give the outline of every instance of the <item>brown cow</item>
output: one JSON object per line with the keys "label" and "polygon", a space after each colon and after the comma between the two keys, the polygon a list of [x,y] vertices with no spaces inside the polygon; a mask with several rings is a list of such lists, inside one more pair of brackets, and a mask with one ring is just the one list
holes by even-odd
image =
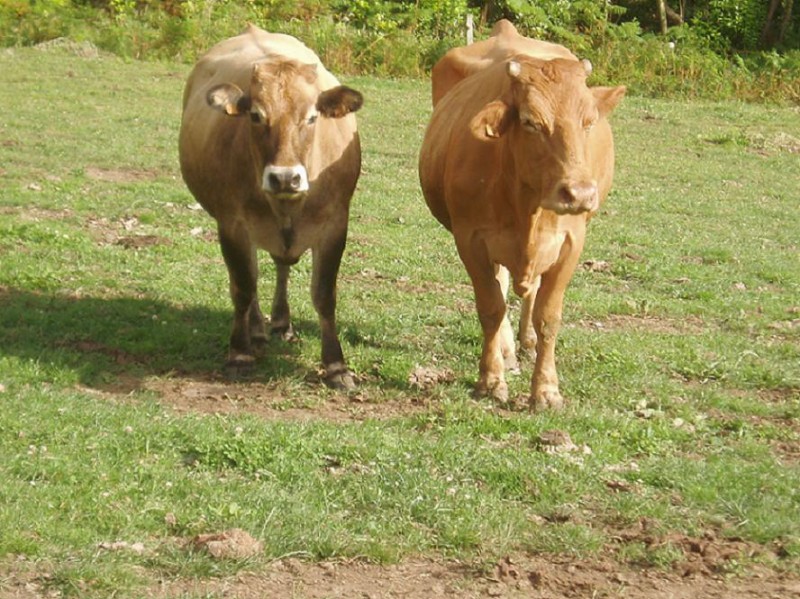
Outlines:
{"label": "brown cow", "polygon": [[337,275],[346,240],[350,200],[360,173],[361,154],[354,112],[362,106],[362,94],[340,84],[310,49],[291,36],[266,32],[251,25],[241,34],[215,45],[199,60],[189,76],[184,93],[179,145],[182,176],[195,198],[217,222],[220,245],[229,274],[234,313],[228,363],[234,370],[249,366],[254,360],[252,343],[266,339],[266,328],[257,297],[257,247],[268,251],[276,266],[277,278],[269,326],[270,332],[288,338],[292,336],[287,291],[289,269],[308,248],[312,253],[311,296],[320,321],[323,363],[328,384],[340,389],[354,386],[353,375],[346,367],[336,329],[335,314]]}
{"label": "brown cow", "polygon": [[[613,138],[606,118],[625,94],[625,87],[586,87],[587,65],[572,57],[539,56],[532,41],[518,35],[510,23],[504,22],[485,46],[487,54],[469,54],[466,69],[459,51],[448,52],[440,65],[435,66],[433,85],[438,95],[418,161],[423,195],[433,215],[452,232],[461,258],[472,281],[484,340],[477,391],[503,401],[508,395],[503,369],[516,367],[515,339],[506,315],[506,294],[510,272],[515,292],[523,298],[519,340],[524,349],[537,348],[529,403],[534,410],[563,407],[555,362],[555,343],[561,320],[563,296],[583,248],[588,220],[599,208],[611,188],[614,165]],[[439,84],[436,73],[446,73],[450,77],[444,86]],[[459,71],[468,73],[457,82],[451,75]]]}

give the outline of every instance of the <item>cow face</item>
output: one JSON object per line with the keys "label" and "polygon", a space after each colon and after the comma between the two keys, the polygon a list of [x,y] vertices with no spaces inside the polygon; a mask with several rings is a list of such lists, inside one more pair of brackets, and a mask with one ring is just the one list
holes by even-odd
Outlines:
{"label": "cow face", "polygon": [[342,86],[320,92],[317,86],[317,65],[291,61],[268,62],[256,63],[253,67],[249,91],[245,92],[232,83],[215,86],[207,93],[207,101],[210,106],[232,117],[248,118],[250,122],[250,137],[252,153],[261,173],[261,186],[271,204],[282,213],[288,205],[299,205],[311,186],[307,169],[319,118],[339,119],[361,108],[363,97],[358,91]]}
{"label": "cow face", "polygon": [[503,98],[486,105],[471,122],[474,135],[488,140],[507,136],[516,170],[522,184],[537,191],[536,196],[541,198],[541,207],[563,215],[596,211],[599,206],[598,183],[592,173],[591,152],[598,149],[591,142],[593,127],[614,109],[625,93],[625,88],[586,87],[586,79],[591,70],[591,63],[559,59],[546,61],[522,57],[507,63],[506,70],[511,83]]}

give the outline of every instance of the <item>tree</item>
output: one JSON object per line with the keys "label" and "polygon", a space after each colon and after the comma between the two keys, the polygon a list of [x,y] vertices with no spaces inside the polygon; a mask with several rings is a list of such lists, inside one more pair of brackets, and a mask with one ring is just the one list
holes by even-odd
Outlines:
{"label": "tree", "polygon": [[[793,5],[793,0],[771,0],[759,40],[759,44],[762,48],[769,49],[781,45],[785,38],[791,24]],[[779,9],[782,9],[782,15],[780,19],[780,25],[777,24]]]}
{"label": "tree", "polygon": [[667,35],[667,19],[666,4],[665,0],[657,0],[658,12],[659,15],[660,29],[662,35]]}

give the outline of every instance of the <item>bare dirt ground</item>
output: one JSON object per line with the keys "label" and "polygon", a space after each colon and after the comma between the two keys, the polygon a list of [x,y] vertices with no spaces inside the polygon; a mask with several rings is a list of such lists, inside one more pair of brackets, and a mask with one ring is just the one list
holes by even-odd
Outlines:
{"label": "bare dirt ground", "polygon": [[262,573],[244,573],[229,579],[166,583],[151,589],[150,597],[215,596],[243,599],[259,598],[270,599],[286,598],[311,599],[335,598],[350,599],[432,599],[454,597],[467,599],[491,597],[545,599],[611,597],[624,597],[632,599],[767,598],[771,599],[800,597],[800,580],[784,578],[771,572],[756,572],[745,578],[732,579],[704,574],[684,577],[677,573],[623,568],[613,562],[534,557],[501,560],[491,572],[479,572],[461,563],[414,560],[387,567],[359,563],[331,562],[308,564],[292,559],[278,561]]}
{"label": "bare dirt ground", "polygon": [[[251,599],[434,599],[452,598],[473,599],[492,597],[503,598],[558,599],[620,597],[635,599],[788,599],[800,597],[800,578],[766,569],[751,569],[746,575],[730,576],[695,567],[671,571],[622,565],[610,559],[576,559],[564,556],[516,556],[502,559],[492,567],[482,568],[456,561],[411,559],[397,565],[383,566],[356,561],[330,561],[310,563],[293,558],[281,559],[261,568],[222,578],[155,580],[137,596],[152,599],[204,598]],[[49,584],[47,575],[34,571],[28,565],[12,569],[10,576],[0,567],[0,599],[30,599],[55,598],[63,596]]]}

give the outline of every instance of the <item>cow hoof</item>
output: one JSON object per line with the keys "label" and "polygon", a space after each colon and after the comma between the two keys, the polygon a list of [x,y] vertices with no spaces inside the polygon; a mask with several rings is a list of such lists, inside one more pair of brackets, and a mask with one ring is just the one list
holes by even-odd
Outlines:
{"label": "cow hoof", "polygon": [[520,374],[520,365],[516,355],[511,353],[509,356],[504,357],[504,363],[505,371],[510,374],[516,375]]}
{"label": "cow hoof", "polygon": [[328,368],[323,380],[327,386],[338,391],[350,392],[357,388],[355,377],[352,371],[342,364],[337,364]]}
{"label": "cow hoof", "polygon": [[286,326],[280,326],[270,327],[269,331],[271,336],[287,342],[292,342],[298,339],[291,325]]}
{"label": "cow hoof", "polygon": [[497,402],[504,403],[508,401],[508,387],[505,381],[501,380],[498,380],[492,383],[489,383],[485,381],[479,381],[475,389],[475,397],[490,397]]}
{"label": "cow hoof", "polygon": [[234,380],[248,377],[253,371],[255,363],[255,358],[250,355],[240,354],[230,358],[226,363],[223,370],[224,376],[228,379]]}
{"label": "cow hoof", "polygon": [[547,410],[561,410],[564,406],[564,400],[558,389],[546,389],[537,391],[530,399],[530,407],[535,412],[541,412]]}

